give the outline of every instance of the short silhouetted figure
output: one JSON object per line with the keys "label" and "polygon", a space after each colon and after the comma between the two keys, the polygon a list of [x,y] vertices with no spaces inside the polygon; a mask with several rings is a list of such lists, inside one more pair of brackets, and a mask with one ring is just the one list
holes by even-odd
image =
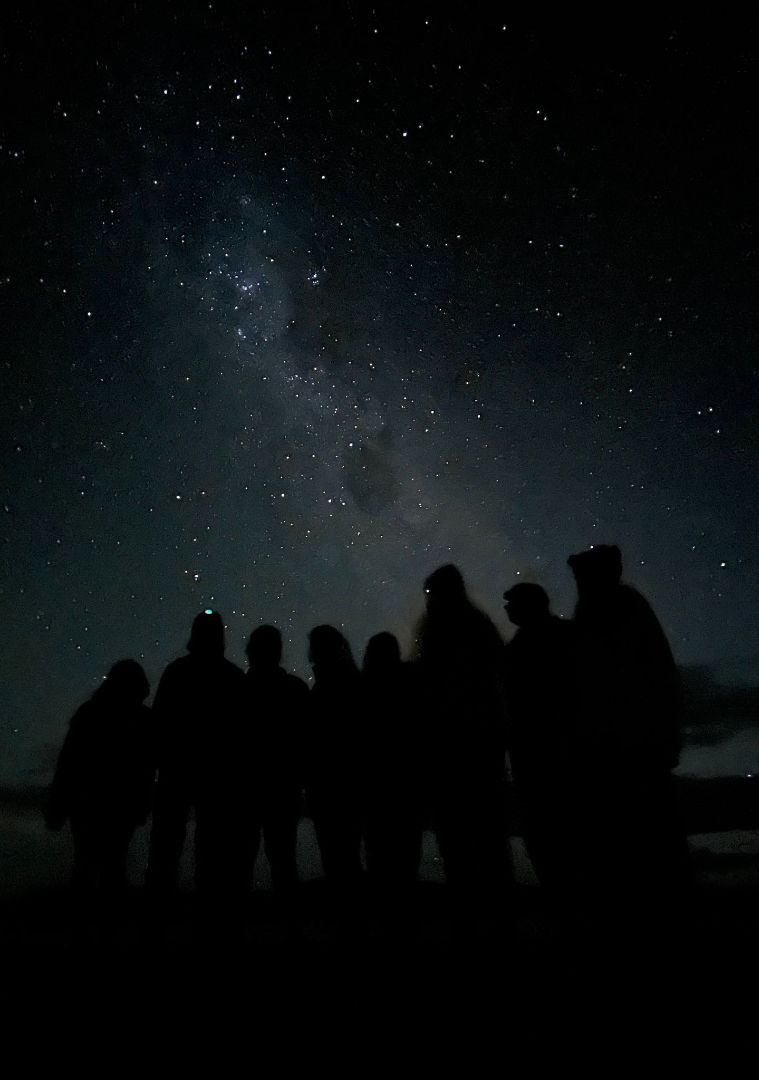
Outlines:
{"label": "short silhouetted figure", "polygon": [[373,636],[367,644],[362,671],[366,704],[366,822],[365,845],[369,878],[381,902],[393,910],[407,906],[418,872],[421,856],[422,826],[422,748],[420,733],[420,707],[415,666],[402,663],[399,644],[394,635],[384,632]]}
{"label": "short silhouetted figure", "polygon": [[569,558],[579,592],[574,621],[578,639],[579,675],[585,725],[580,734],[588,797],[587,822],[597,850],[589,855],[602,879],[620,898],[627,896],[650,901],[656,892],[668,891],[683,879],[686,856],[685,838],[674,808],[672,769],[678,764],[681,744],[679,675],[666,637],[649,604],[637,590],[621,582],[622,562],[618,547],[601,545]]}
{"label": "short silhouetted figure", "polygon": [[417,653],[430,735],[430,792],[433,822],[448,882],[457,901],[497,909],[511,878],[505,795],[505,731],[503,689],[503,642],[493,623],[468,597],[460,571],[450,564],[437,569],[425,582],[426,610],[417,630]]}
{"label": "short silhouetted figure", "polygon": [[506,648],[505,682],[509,724],[509,750],[525,845],[541,884],[550,890],[554,898],[563,901],[573,876],[572,835],[577,826],[576,770],[574,764],[577,702],[575,633],[573,625],[551,614],[547,592],[538,584],[518,583],[504,593],[505,611],[518,630]]}
{"label": "short silhouetted figure", "polygon": [[160,680],[153,707],[159,733],[158,779],[153,815],[147,883],[154,897],[169,897],[178,887],[178,871],[191,810],[195,818],[195,884],[204,899],[226,900],[239,876],[239,864],[244,843],[242,786],[245,781],[243,754],[245,676],[241,669],[224,657],[224,626],[220,613],[206,610],[194,619],[187,654],[169,664]]}
{"label": "short silhouetted figure", "polygon": [[307,804],[314,824],[325,876],[343,898],[357,886],[362,877],[361,848],[364,802],[364,736],[365,718],[361,679],[347,640],[337,629],[329,625],[314,627],[309,636],[309,658],[314,674],[314,684],[310,696],[306,790]]}
{"label": "short silhouetted figure", "polygon": [[142,667],[133,660],[122,660],[114,665],[102,684],[73,716],[58,761],[45,812],[47,827],[58,830],[69,820],[74,847],[73,884],[85,906],[80,915],[94,914],[93,906],[104,912],[124,891],[126,884],[126,862],[129,846],[136,828],[145,822],[151,806],[155,773],[155,749],[150,710],[143,704],[151,689]]}
{"label": "short silhouetted figure", "polygon": [[252,632],[246,650],[249,663],[246,700],[247,718],[246,738],[250,767],[248,868],[253,868],[262,838],[271,873],[273,889],[280,899],[289,906],[298,884],[296,852],[304,779],[305,729],[310,693],[304,681],[288,672],[281,666],[282,640],[279,630],[269,625],[262,625]]}

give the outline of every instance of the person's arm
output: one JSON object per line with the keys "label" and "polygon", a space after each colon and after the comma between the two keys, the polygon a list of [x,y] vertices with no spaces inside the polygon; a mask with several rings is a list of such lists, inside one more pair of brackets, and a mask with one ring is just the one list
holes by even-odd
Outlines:
{"label": "person's arm", "polygon": [[300,791],[303,792],[309,779],[310,753],[309,739],[310,735],[309,715],[311,707],[310,692],[306,683],[300,679],[296,679],[292,696],[292,706],[294,723],[292,727],[298,744],[294,749],[296,764],[297,780]]}
{"label": "person's arm", "polygon": [[150,709],[144,705],[140,705],[140,727],[139,731],[140,743],[139,778],[139,789],[135,809],[137,825],[144,825],[152,810],[157,768],[157,746],[155,726],[155,720]]}
{"label": "person's arm", "polygon": [[51,830],[58,831],[62,828],[70,814],[72,795],[75,785],[81,750],[81,719],[78,712],[72,719],[61,750],[58,759],[54,776],[43,811],[46,827]]}
{"label": "person's arm", "polygon": [[175,708],[174,675],[173,667],[170,663],[163,673],[156,691],[151,711],[151,739],[154,767],[158,774],[159,782],[161,770],[167,763],[170,754],[173,731],[173,716]]}

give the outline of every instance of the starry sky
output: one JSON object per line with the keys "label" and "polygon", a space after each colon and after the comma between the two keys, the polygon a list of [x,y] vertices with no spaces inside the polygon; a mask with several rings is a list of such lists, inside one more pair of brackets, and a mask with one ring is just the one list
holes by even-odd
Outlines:
{"label": "starry sky", "polygon": [[620,544],[628,578],[650,597],[683,664],[709,664],[738,680],[759,681],[757,464],[757,35],[752,25],[526,23],[489,11],[452,17],[436,5],[306,4],[291,8],[137,3],[6,8],[0,28],[3,106],[0,128],[2,379],[2,644],[0,782],[27,782],[49,769],[71,713],[117,658],[139,657],[154,686],[165,663],[183,651],[192,616],[206,606],[220,609],[228,625],[228,656],[240,662],[248,632],[264,620],[283,628],[288,666],[307,675],[306,632],[320,621],[341,625],[360,657],[369,634],[390,628],[408,645],[427,574],[444,561],[459,564],[475,597],[509,636],[500,593],[516,580],[540,581],[560,614],[571,615],[575,595],[566,555],[596,542]]}

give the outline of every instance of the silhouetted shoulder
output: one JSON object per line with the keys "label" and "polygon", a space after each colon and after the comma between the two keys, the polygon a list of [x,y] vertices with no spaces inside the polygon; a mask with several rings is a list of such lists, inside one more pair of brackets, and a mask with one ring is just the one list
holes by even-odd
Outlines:
{"label": "silhouetted shoulder", "polygon": [[298,676],[284,671],[283,676],[283,681],[286,687],[287,692],[295,699],[299,699],[305,701],[309,692],[308,684]]}
{"label": "silhouetted shoulder", "polygon": [[183,656],[169,663],[161,675],[154,699],[154,710],[160,711],[166,698],[176,686],[180,686],[186,681],[191,665],[191,656]]}
{"label": "silhouetted shoulder", "polygon": [[230,679],[239,683],[244,682],[245,678],[245,673],[239,666],[226,658],[222,658],[222,668],[226,676]]}
{"label": "silhouetted shoulder", "polygon": [[161,681],[169,681],[175,678],[181,677],[182,674],[193,666],[193,658],[189,655],[184,655],[170,662],[164,670]]}
{"label": "silhouetted shoulder", "polygon": [[194,656],[189,654],[171,661],[163,672],[156,695],[156,705],[162,689],[184,684],[200,678],[206,680],[209,676],[225,679],[231,682],[244,682],[245,674],[240,667],[225,657],[213,658],[210,662],[206,660],[200,660]]}
{"label": "silhouetted shoulder", "polygon": [[641,618],[648,618],[658,622],[651,605],[644,595],[631,585],[625,584],[619,584],[617,592],[619,606],[631,616],[636,615]]}
{"label": "silhouetted shoulder", "polygon": [[471,616],[471,627],[477,631],[483,641],[491,644],[494,648],[499,649],[503,644],[503,640],[498,630],[490,617],[478,608],[473,606]]}
{"label": "silhouetted shoulder", "polygon": [[571,648],[577,637],[577,629],[572,621],[550,615],[536,626],[532,626],[528,628],[520,627],[509,643],[504,646],[504,651],[507,656],[512,656],[525,649],[534,650],[538,647]]}
{"label": "silhouetted shoulder", "polygon": [[550,639],[557,648],[572,649],[577,641],[577,629],[573,621],[555,616],[551,616],[546,631]]}
{"label": "silhouetted shoulder", "polygon": [[316,679],[310,688],[310,693],[312,697],[316,698],[347,694],[361,694],[363,687],[360,672],[356,669],[348,669],[335,674],[329,673]]}
{"label": "silhouetted shoulder", "polygon": [[74,713],[69,722],[69,733],[75,737],[85,734],[96,721],[98,716],[99,711],[94,701],[88,700],[81,705]]}
{"label": "silhouetted shoulder", "polygon": [[674,665],[668,640],[659,620],[647,599],[634,587],[622,584],[619,588],[619,605],[620,617],[634,629],[638,631],[650,649],[655,650],[663,661],[669,658]]}

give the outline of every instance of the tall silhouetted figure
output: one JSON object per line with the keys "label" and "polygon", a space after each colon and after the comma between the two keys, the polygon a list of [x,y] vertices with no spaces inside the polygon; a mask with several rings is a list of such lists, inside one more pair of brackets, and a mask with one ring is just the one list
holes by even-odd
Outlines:
{"label": "tall silhouetted figure", "polygon": [[577,582],[578,599],[574,621],[578,637],[580,689],[586,726],[581,736],[588,799],[587,816],[589,833],[595,840],[595,852],[590,855],[602,889],[611,888],[614,900],[649,906],[661,892],[669,894],[683,881],[687,854],[683,831],[674,808],[672,769],[678,764],[681,743],[679,677],[666,636],[648,602],[637,590],[621,582],[622,562],[618,547],[601,545],[573,556],[568,560]]}
{"label": "tall silhouetted figure", "polygon": [[325,875],[342,901],[353,894],[362,877],[361,849],[364,782],[364,733],[365,719],[361,680],[347,640],[335,627],[322,625],[313,629],[309,636],[309,658],[314,674],[314,684],[310,696],[306,789],[307,803],[313,820]]}
{"label": "tall silhouetted figure", "polygon": [[194,618],[187,654],[169,664],[160,681],[153,708],[159,731],[158,781],[154,808],[147,882],[154,898],[169,898],[177,889],[179,863],[184,845],[188,818],[192,809],[195,817],[195,882],[202,899],[216,903],[228,900],[234,883],[239,879],[240,850],[244,843],[242,797],[245,775],[243,753],[245,675],[243,671],[224,657],[224,626],[220,613],[208,610]]}
{"label": "tall silhouetted figure", "polygon": [[459,569],[447,564],[434,572],[425,582],[426,610],[417,630],[417,652],[431,742],[431,776],[430,781],[433,821],[448,883],[459,906],[497,909],[512,878],[505,803],[505,732],[503,690],[503,641],[490,619],[470,601]]}
{"label": "tall silhouetted figure", "polygon": [[309,700],[308,686],[300,679],[281,668],[282,640],[279,630],[272,626],[262,625],[252,632],[246,650],[249,663],[246,704],[248,710],[246,740],[249,748],[250,772],[248,869],[253,869],[262,837],[275,893],[287,907],[291,905],[298,882],[296,858],[297,836],[304,782],[305,729]]}
{"label": "tall silhouetted figure", "polygon": [[79,915],[107,914],[126,887],[126,855],[136,827],[145,823],[151,805],[155,775],[155,749],[150,710],[143,704],[151,689],[142,667],[133,660],[121,660],[113,666],[103,683],[73,716],[57,764],[45,811],[47,827],[58,830],[69,820],[74,846],[73,883],[81,905]]}
{"label": "tall silhouetted figure", "polygon": [[418,681],[414,666],[402,662],[399,645],[394,635],[384,632],[373,636],[367,644],[362,671],[366,704],[366,829],[365,838],[367,869],[375,894],[390,917],[407,914],[421,859],[422,824],[422,754]]}
{"label": "tall silhouetted figure", "polygon": [[526,849],[540,882],[561,902],[565,900],[573,878],[572,833],[577,827],[577,778],[574,764],[577,704],[575,632],[573,625],[551,614],[547,592],[538,584],[518,583],[503,594],[508,618],[518,629],[506,649],[505,682],[509,724],[509,748]]}

